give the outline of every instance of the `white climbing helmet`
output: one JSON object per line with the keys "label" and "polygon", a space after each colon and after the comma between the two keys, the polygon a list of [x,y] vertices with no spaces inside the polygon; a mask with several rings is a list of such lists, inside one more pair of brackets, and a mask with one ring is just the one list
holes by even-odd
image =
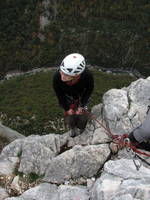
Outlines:
{"label": "white climbing helmet", "polygon": [[74,54],[70,54],[64,58],[60,66],[60,70],[66,74],[72,76],[78,75],[82,73],[84,71],[85,67],[85,61],[84,57],[80,54],[76,53],[72,53]]}

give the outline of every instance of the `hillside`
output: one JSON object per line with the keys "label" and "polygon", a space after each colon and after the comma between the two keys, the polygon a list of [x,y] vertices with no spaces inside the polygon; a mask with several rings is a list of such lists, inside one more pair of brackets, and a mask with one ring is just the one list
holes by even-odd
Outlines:
{"label": "hillside", "polygon": [[14,1],[10,0],[0,1],[0,22],[1,26],[0,33],[0,79],[9,71],[15,69],[23,71],[41,67],[51,67],[59,65],[63,57],[72,52],[79,52],[84,55],[89,64],[103,67],[124,68],[137,69],[145,75],[149,75],[149,65],[150,61],[149,52],[149,36],[150,30],[149,26],[150,8],[150,4],[148,0],[125,0],[119,1],[109,0],[105,1],[101,0],[88,0],[84,1],[78,0],[73,0],[69,1],[63,0],[59,0],[55,1],[51,0],[23,0],[25,1],[18,0]]}

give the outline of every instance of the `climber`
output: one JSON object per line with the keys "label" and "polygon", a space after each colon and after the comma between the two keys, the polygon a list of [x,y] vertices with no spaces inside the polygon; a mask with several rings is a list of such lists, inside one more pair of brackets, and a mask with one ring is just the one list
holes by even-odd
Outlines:
{"label": "climber", "polygon": [[[136,146],[138,148],[143,149],[147,151],[150,151],[150,106],[148,106],[147,116],[146,117],[142,124],[134,129],[132,131],[128,136],[129,140],[131,145]],[[123,148],[123,147],[114,143],[111,143],[110,146],[111,151],[112,149],[112,153],[117,153],[118,150]]]}
{"label": "climber", "polygon": [[77,134],[77,129],[79,129],[81,134],[83,132],[86,126],[88,119],[88,115],[85,115],[85,110],[87,110],[87,107],[88,101],[90,97],[94,87],[94,82],[92,73],[90,72],[86,66],[85,60],[83,56],[82,55],[77,53],[72,53],[74,54],[70,54],[64,58],[62,62],[58,71],[56,71],[53,77],[53,87],[57,97],[60,105],[64,110],[65,111],[64,115],[64,119],[66,126],[67,124],[70,130],[71,128],[70,135],[71,137],[75,137]]}

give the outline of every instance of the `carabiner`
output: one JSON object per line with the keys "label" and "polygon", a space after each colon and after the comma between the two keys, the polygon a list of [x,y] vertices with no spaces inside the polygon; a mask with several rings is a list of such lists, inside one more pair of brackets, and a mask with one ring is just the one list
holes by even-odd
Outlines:
{"label": "carabiner", "polygon": [[[142,165],[142,161],[138,160],[140,159],[135,159],[137,158],[136,153],[133,159],[132,159],[137,171],[139,170]],[[137,161],[138,161],[138,162],[137,163]]]}

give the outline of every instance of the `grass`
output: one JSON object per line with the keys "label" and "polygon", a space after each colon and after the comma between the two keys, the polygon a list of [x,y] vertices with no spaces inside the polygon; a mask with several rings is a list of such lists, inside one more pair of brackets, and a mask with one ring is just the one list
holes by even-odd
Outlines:
{"label": "grass", "polygon": [[[54,71],[50,71],[48,72],[42,72],[35,75],[21,76],[4,82],[0,84],[0,120],[2,120],[3,124],[12,128],[25,135],[37,134],[41,135],[51,133],[60,133],[65,131],[62,124],[63,110],[59,107],[58,102],[52,87],[52,79]],[[127,75],[116,75],[103,73],[96,70],[92,70],[93,76],[94,76],[95,86],[89,105],[90,108],[95,105],[101,103],[103,94],[107,91],[112,88],[121,88],[129,85],[129,84],[136,79]]]}

